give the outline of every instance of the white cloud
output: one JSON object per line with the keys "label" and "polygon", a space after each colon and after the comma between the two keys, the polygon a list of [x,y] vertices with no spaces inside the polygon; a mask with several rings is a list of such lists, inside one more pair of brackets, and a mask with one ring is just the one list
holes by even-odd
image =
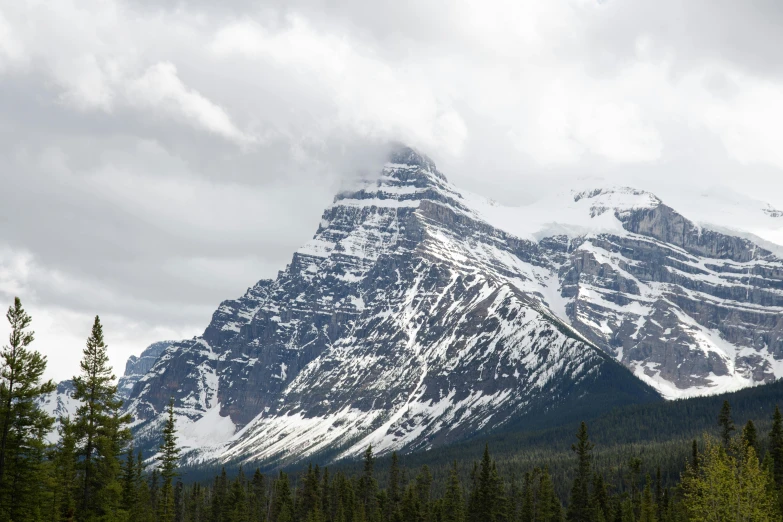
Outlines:
{"label": "white cloud", "polygon": [[17,38],[11,25],[6,19],[0,11],[0,73],[9,67],[18,65],[25,62],[27,58],[22,44]]}
{"label": "white cloud", "polygon": [[298,79],[326,92],[337,113],[331,121],[320,121],[326,128],[345,129],[382,140],[398,139],[416,144],[425,149],[443,149],[452,155],[459,155],[468,133],[467,127],[448,94],[450,90],[429,83],[427,77],[414,67],[391,65],[383,62],[369,49],[351,42],[347,38],[319,32],[301,17],[292,15],[287,17],[282,28],[271,30],[249,19],[230,23],[216,30],[210,48],[215,56],[223,58],[238,54],[249,59],[247,70],[252,70],[259,60],[266,60],[294,72]]}
{"label": "white cloud", "polygon": [[705,95],[706,102],[703,111],[703,120],[706,126],[718,135],[731,156],[743,164],[765,163],[783,170],[783,148],[780,144],[781,124],[783,120],[783,84],[750,78],[734,73],[732,78],[733,84],[739,86],[735,95],[728,98],[721,96]]}
{"label": "white cloud", "polygon": [[128,87],[128,97],[132,104],[155,110],[160,110],[181,117],[198,128],[204,129],[243,145],[258,141],[255,137],[247,134],[238,129],[224,109],[194,90],[187,87],[178,76],[176,66],[168,62],[161,62],[150,67],[138,78],[132,81]]}

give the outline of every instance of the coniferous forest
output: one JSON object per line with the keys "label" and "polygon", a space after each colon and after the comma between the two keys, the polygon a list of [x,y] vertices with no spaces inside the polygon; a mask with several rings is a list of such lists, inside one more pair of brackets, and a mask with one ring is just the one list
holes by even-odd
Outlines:
{"label": "coniferous forest", "polygon": [[[618,437],[605,451],[592,440],[588,423],[568,427],[568,441],[563,435],[565,427],[533,436],[493,438],[504,459],[493,459],[493,445],[475,441],[427,454],[432,464],[410,465],[425,457],[396,455],[377,460],[369,446],[360,463],[340,462],[333,466],[264,470],[240,466],[222,470],[209,479],[181,465],[173,401],[169,406],[157,453],[145,456],[133,447],[128,416],[123,414],[100,320],[96,317],[84,349],[73,395],[81,404],[72,418],[53,419],[39,407],[39,399],[55,389],[54,383],[43,380],[47,360],[35,350],[31,319],[17,297],[6,314],[12,331],[0,359],[0,521],[48,521],[361,522],[540,522],[560,521],[593,522],[776,521],[783,519],[783,417],[774,402],[761,392],[741,394],[744,418],[737,425],[730,400],[725,400],[711,412],[709,426],[703,423],[705,407],[718,404],[714,398],[612,412],[594,421],[606,442]],[[686,438],[688,423],[705,429],[697,438]],[[692,418],[667,419],[665,412],[692,412]],[[57,423],[57,444],[47,444],[47,436]]]}

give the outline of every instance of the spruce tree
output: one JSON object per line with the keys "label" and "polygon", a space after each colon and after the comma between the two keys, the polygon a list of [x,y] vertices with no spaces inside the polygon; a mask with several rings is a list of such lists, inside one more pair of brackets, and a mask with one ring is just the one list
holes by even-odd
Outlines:
{"label": "spruce tree", "polygon": [[395,450],[392,454],[389,474],[388,497],[388,502],[386,508],[386,519],[390,522],[396,522],[401,520],[400,505],[402,496],[401,487],[401,480],[398,455]]}
{"label": "spruce tree", "polygon": [[122,403],[117,397],[117,389],[109,362],[100,318],[96,316],[80,364],[81,374],[74,378],[75,391],[73,397],[79,403],[73,425],[74,433],[77,441],[76,450],[79,466],[79,516],[83,519],[106,515],[115,501],[119,501],[120,492],[117,481],[119,469],[119,459],[122,443],[128,436],[127,423],[130,417],[119,414]]}
{"label": "spruce tree", "polygon": [[122,506],[128,513],[132,512],[136,505],[138,497],[138,493],[136,481],[136,457],[133,445],[128,448],[121,475],[122,493]]}
{"label": "spruce tree", "polygon": [[563,519],[562,506],[556,494],[549,470],[545,466],[541,476],[538,496],[539,498],[539,518],[541,522],[561,522]]}
{"label": "spruce tree", "polygon": [[293,522],[294,518],[294,506],[288,478],[284,472],[280,471],[278,478],[274,484],[274,497],[272,501],[271,512],[271,522]]}
{"label": "spruce tree", "polygon": [[54,496],[53,509],[54,513],[52,519],[71,520],[75,517],[77,485],[76,472],[76,442],[71,421],[69,417],[60,417],[59,439],[54,449],[52,461],[54,487],[53,492]]}
{"label": "spruce tree", "polygon": [[757,432],[754,424],[752,420],[749,420],[743,428],[742,435],[742,439],[745,445],[752,447],[757,451],[758,449]]}
{"label": "spruce tree", "polygon": [[174,516],[174,499],[173,480],[178,475],[177,470],[177,466],[179,459],[180,450],[177,445],[176,427],[174,413],[174,400],[170,399],[168,407],[167,418],[164,426],[162,442],[159,448],[160,476],[162,481],[158,508],[158,519],[162,522],[169,522],[173,520]]}
{"label": "spruce tree", "polygon": [[591,503],[594,514],[592,520],[598,522],[602,521],[607,522],[611,522],[611,508],[609,500],[609,495],[603,477],[600,473],[594,473],[593,478],[593,484],[592,499]]}
{"label": "spruce tree", "polygon": [[317,465],[315,468],[309,463],[308,469],[303,481],[301,492],[297,492],[296,505],[297,520],[306,520],[314,511],[321,512],[320,499],[320,472]]}
{"label": "spruce tree", "polygon": [[776,404],[772,420],[772,426],[769,437],[769,451],[772,457],[774,474],[774,481],[778,489],[783,489],[783,417],[777,405]]}
{"label": "spruce tree", "polygon": [[447,488],[443,500],[442,512],[443,516],[443,522],[465,522],[465,511],[462,487],[460,483],[456,460],[450,470]]}
{"label": "spruce tree", "polygon": [[589,440],[586,423],[582,421],[577,436],[577,443],[572,445],[572,451],[577,455],[577,465],[576,474],[572,488],[570,502],[568,508],[567,517],[570,522],[590,522],[591,515],[589,491],[589,483],[591,476],[591,466],[593,445]]}
{"label": "spruce tree", "polygon": [[265,518],[267,511],[266,484],[265,478],[258,468],[254,472],[250,485],[250,513],[249,513],[251,520],[258,521],[262,520]]}
{"label": "spruce tree", "polygon": [[430,495],[433,478],[428,466],[425,465],[417,475],[415,481],[416,492],[421,506],[421,510],[425,518],[429,517],[431,505],[431,500]]}
{"label": "spruce tree", "polygon": [[470,522],[488,521],[493,522],[504,520],[507,512],[507,501],[503,482],[499,475],[496,464],[490,457],[487,444],[480,464],[477,471],[474,465],[473,484],[469,507]]}
{"label": "spruce tree", "polygon": [[724,400],[718,419],[718,423],[721,428],[721,439],[725,450],[730,448],[732,433],[735,429],[734,423],[731,416],[731,407],[728,401]]}
{"label": "spruce tree", "polygon": [[34,333],[30,331],[31,317],[26,313],[18,296],[6,314],[11,328],[9,343],[0,353],[0,505],[3,513],[13,519],[21,520],[21,513],[40,503],[39,499],[44,445],[44,437],[52,428],[54,420],[40,409],[37,400],[56,389],[52,381],[41,381],[46,367],[46,358],[36,351],[29,348],[34,339]]}
{"label": "spruce tree", "polygon": [[367,519],[372,522],[376,521],[377,501],[377,493],[378,487],[376,479],[374,477],[374,468],[375,458],[372,451],[372,447],[370,444],[364,454],[363,463],[363,472],[360,478],[357,492],[359,500],[364,508],[364,514]]}
{"label": "spruce tree", "polygon": [[538,468],[536,468],[531,472],[525,473],[523,481],[523,485],[521,495],[521,504],[519,512],[519,518],[521,522],[532,522],[537,519],[538,513],[535,492],[535,484],[536,480],[535,475],[539,472]]}
{"label": "spruce tree", "polygon": [[650,476],[648,474],[645,487],[642,493],[640,511],[639,522],[656,522],[657,518],[656,514],[657,508],[653,499]]}
{"label": "spruce tree", "polygon": [[234,522],[248,522],[248,512],[246,504],[246,498],[243,473],[240,468],[240,472],[232,483],[228,495],[228,503],[227,520]]}

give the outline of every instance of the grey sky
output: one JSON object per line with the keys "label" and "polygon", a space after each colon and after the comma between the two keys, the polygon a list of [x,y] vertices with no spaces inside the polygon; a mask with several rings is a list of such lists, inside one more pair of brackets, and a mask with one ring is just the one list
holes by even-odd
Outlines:
{"label": "grey sky", "polygon": [[405,141],[431,156],[454,184],[510,204],[524,204],[550,191],[581,185],[625,184],[650,189],[677,208],[698,214],[701,196],[727,203],[756,201],[783,208],[783,148],[779,144],[783,119],[783,6],[778,1],[522,1],[496,2],[313,0],[256,2],[69,0],[48,3],[20,0],[0,5],[0,297],[5,306],[18,294],[34,316],[38,348],[51,358],[50,375],[58,379],[73,375],[94,314],[102,315],[116,371],[121,372],[128,355],[156,340],[199,334],[219,301],[239,295],[259,278],[273,277],[315,230],[322,210],[343,183],[375,166],[389,140]]}

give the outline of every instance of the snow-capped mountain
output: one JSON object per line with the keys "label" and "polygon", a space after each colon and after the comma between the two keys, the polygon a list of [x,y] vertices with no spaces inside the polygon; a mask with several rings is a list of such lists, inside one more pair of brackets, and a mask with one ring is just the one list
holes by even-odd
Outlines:
{"label": "snow-capped mountain", "polygon": [[337,196],[324,213],[315,237],[297,252],[275,281],[260,281],[237,300],[222,302],[202,336],[166,346],[143,377],[136,372],[127,404],[140,445],[157,437],[162,413],[170,397],[175,397],[181,439],[193,461],[282,460],[322,453],[334,457],[358,455],[371,442],[378,452],[427,448],[514,423],[535,423],[574,412],[658,399],[653,387],[666,398],[715,393],[772,380],[783,372],[783,260],[746,239],[700,228],[647,192],[624,188],[595,189],[516,208],[504,207],[453,187],[428,158],[404,147],[393,154],[379,176]]}
{"label": "snow-capped mountain", "polygon": [[56,389],[39,400],[40,407],[56,421],[54,428],[48,433],[47,438],[48,442],[52,443],[56,442],[59,437],[58,427],[60,417],[73,417],[75,414],[80,402],[73,398],[75,387],[72,380],[65,380],[58,383]]}

